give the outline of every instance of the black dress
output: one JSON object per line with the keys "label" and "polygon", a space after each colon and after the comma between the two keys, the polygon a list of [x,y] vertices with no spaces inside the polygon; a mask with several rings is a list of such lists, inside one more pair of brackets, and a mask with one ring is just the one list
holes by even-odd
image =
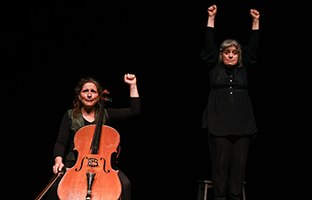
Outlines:
{"label": "black dress", "polygon": [[208,103],[203,115],[202,122],[203,128],[208,128],[208,132],[216,136],[227,136],[231,135],[238,136],[250,135],[257,132],[257,128],[249,95],[247,89],[247,68],[256,62],[256,55],[259,37],[259,30],[252,30],[250,36],[249,45],[242,47],[242,57],[243,65],[240,67],[234,67],[231,69],[219,65],[217,61],[219,57],[220,51],[214,44],[214,28],[207,26],[206,33],[205,47],[201,54],[203,60],[209,69],[209,77],[211,90],[208,99]]}

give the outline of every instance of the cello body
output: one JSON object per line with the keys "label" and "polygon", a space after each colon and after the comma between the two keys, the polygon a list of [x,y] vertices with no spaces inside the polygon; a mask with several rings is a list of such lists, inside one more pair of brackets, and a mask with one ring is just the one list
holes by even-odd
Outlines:
{"label": "cello body", "polygon": [[111,127],[105,125],[101,125],[101,129],[98,144],[97,143],[98,149],[94,152],[92,149],[96,125],[89,125],[80,129],[76,134],[74,140],[75,148],[78,152],[78,156],[76,164],[72,168],[68,168],[58,187],[58,195],[61,200],[80,200],[84,199],[99,200],[118,200],[121,194],[121,185],[117,170],[114,170],[111,166],[111,159],[112,153],[115,153],[120,141],[120,137],[117,131]]}

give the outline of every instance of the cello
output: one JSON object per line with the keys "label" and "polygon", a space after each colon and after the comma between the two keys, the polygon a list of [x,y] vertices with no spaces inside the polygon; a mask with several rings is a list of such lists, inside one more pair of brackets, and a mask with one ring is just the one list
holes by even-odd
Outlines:
{"label": "cello", "polygon": [[[121,193],[121,183],[118,174],[118,170],[114,170],[111,165],[112,154],[117,154],[116,150],[119,145],[120,139],[119,133],[113,128],[102,124],[105,105],[107,98],[102,97],[100,109],[96,125],[88,125],[83,127],[76,132],[74,139],[75,148],[73,149],[78,151],[78,156],[75,165],[71,168],[67,168],[65,174],[59,184],[57,192],[60,200],[78,200],[82,199],[91,200],[119,200]],[[106,89],[102,94],[108,94]]]}

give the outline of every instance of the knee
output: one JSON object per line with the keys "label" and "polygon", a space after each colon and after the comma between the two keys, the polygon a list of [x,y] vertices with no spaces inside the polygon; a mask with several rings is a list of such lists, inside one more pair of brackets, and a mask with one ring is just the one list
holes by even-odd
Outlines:
{"label": "knee", "polygon": [[223,173],[228,170],[229,166],[229,162],[227,162],[223,159],[220,159],[220,160],[213,163],[212,162],[212,167],[216,174],[217,173]]}
{"label": "knee", "polygon": [[131,191],[131,183],[128,178],[125,178],[121,180],[122,184],[123,191]]}

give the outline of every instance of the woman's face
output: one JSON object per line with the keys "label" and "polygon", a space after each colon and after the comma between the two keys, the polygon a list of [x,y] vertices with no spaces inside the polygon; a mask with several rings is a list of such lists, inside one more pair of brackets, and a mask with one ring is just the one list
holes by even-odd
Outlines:
{"label": "woman's face", "polygon": [[82,103],[84,108],[87,109],[93,109],[98,101],[99,99],[99,94],[97,88],[95,84],[91,82],[89,82],[84,84],[79,95],[79,99]]}
{"label": "woman's face", "polygon": [[232,46],[227,48],[222,52],[222,56],[224,65],[231,67],[236,65],[238,62],[238,57],[239,57],[237,49],[235,46]]}

